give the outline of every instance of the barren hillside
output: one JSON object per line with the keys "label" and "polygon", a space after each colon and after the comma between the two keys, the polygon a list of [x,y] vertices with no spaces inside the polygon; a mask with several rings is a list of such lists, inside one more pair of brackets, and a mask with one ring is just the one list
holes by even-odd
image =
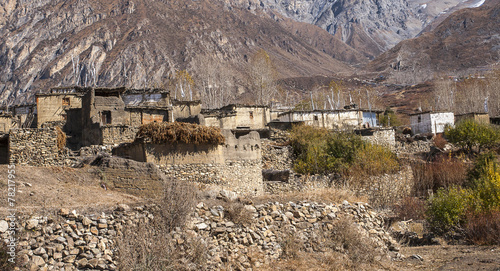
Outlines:
{"label": "barren hillside", "polygon": [[[330,44],[335,43],[336,52],[351,51],[344,43],[334,41],[329,33],[312,25],[291,23],[284,27],[270,17],[216,1],[190,1],[186,0],[164,1],[122,0],[106,1],[98,0],[76,1],[34,1],[27,2],[11,0],[0,4],[1,17],[0,22],[0,100],[11,103],[29,100],[35,91],[55,86],[77,84],[82,85],[143,87],[162,85],[178,70],[187,69],[194,74],[193,57],[207,55],[221,63],[224,68],[231,72],[237,85],[245,88],[248,69],[248,59],[262,48],[268,52],[281,78],[322,74],[343,73],[349,74],[352,70],[348,65],[335,59],[338,54],[332,52]],[[295,33],[296,26],[301,32],[301,37]],[[341,60],[356,58],[339,56]],[[314,37],[327,42],[316,42]]]}

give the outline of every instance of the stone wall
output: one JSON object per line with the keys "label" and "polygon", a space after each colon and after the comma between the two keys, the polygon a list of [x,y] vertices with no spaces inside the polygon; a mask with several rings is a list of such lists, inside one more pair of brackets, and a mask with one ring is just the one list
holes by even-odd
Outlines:
{"label": "stone wall", "polygon": [[373,133],[365,135],[362,136],[363,139],[373,144],[381,145],[389,148],[394,151],[396,149],[395,130],[391,128],[387,128],[389,129],[377,129],[373,131]]}
{"label": "stone wall", "polygon": [[125,143],[134,142],[135,138],[138,128],[130,126],[122,126],[105,126],[101,127],[102,133],[102,145],[111,145]]}
{"label": "stone wall", "polygon": [[[169,234],[169,242],[182,253],[189,253],[187,246],[183,245],[192,237],[206,245],[204,252],[208,254],[206,265],[207,270],[222,270],[226,261],[236,265],[240,271],[258,267],[280,257],[284,251],[282,245],[292,233],[300,239],[306,249],[312,252],[324,252],[330,248],[325,247],[318,235],[332,231],[334,225],[340,218],[347,218],[356,223],[353,227],[363,236],[372,240],[377,246],[375,253],[383,257],[398,256],[394,251],[399,251],[399,246],[384,228],[384,218],[365,203],[350,203],[345,201],[341,204],[327,204],[312,202],[269,203],[256,205],[244,205],[244,211],[248,213],[251,220],[249,225],[228,219],[224,206],[213,206],[199,202],[184,229],[178,228]],[[118,262],[118,241],[127,226],[144,232],[138,225],[148,225],[150,221],[158,217],[153,215],[158,206],[154,205],[140,206],[132,209],[126,205],[120,205],[113,211],[96,214],[82,214],[62,208],[57,215],[46,216],[24,216],[17,219],[17,232],[22,233],[19,237],[17,261],[24,267],[31,270],[117,270]],[[9,238],[7,230],[10,220],[0,220],[0,233],[3,239]]]}
{"label": "stone wall", "polygon": [[66,165],[66,156],[57,148],[57,132],[55,128],[43,128],[39,129],[12,129],[9,136],[10,157],[11,163],[24,165],[41,166]]}
{"label": "stone wall", "polygon": [[417,141],[409,142],[404,142],[396,141],[395,148],[396,152],[398,155],[405,154],[426,153],[430,152],[432,145],[433,147],[433,143],[432,141],[428,141],[416,140]]}
{"label": "stone wall", "polygon": [[195,164],[173,165],[165,165],[160,167],[167,177],[168,176],[173,177],[179,180],[190,181],[208,185],[217,188],[221,188],[248,195],[248,194],[257,195],[262,194],[263,190],[262,169],[260,161],[257,160],[253,161],[228,161],[222,164]]}

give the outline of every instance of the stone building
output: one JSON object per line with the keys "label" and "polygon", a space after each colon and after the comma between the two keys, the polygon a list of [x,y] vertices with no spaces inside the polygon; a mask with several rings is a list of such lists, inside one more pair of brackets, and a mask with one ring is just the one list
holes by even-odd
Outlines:
{"label": "stone building", "polygon": [[41,92],[36,94],[37,120],[37,128],[41,128],[44,123],[51,122],[80,122],[81,117],[82,99],[85,92],[89,90],[89,88],[70,87],[62,87],[60,88],[53,88],[46,92]]}
{"label": "stone building", "polygon": [[358,129],[363,128],[378,127],[377,115],[383,111],[356,109],[344,109],[342,110],[325,110],[303,111],[290,111],[278,114],[278,122],[285,123],[300,123],[315,127],[337,130]]}
{"label": "stone building", "polygon": [[471,119],[479,123],[485,124],[489,124],[490,122],[490,118],[488,113],[482,113],[470,112],[472,113],[459,114],[455,115],[455,123],[457,123],[463,120],[467,119]]}
{"label": "stone building", "polygon": [[192,181],[221,187],[246,194],[259,194],[263,192],[263,186],[261,160],[261,148],[260,135],[254,130],[247,135],[236,138],[230,130],[222,130],[225,141],[223,145],[215,144],[154,143],[152,143],[145,139],[140,139],[128,144],[123,144],[113,149],[113,155],[119,156],[141,162],[152,162],[163,168],[167,176],[171,176],[183,180]]}
{"label": "stone building", "polygon": [[45,127],[60,126],[68,136],[69,147],[76,149],[82,146],[95,145],[110,145],[133,141],[138,127],[151,122],[171,122],[198,115],[201,110],[201,101],[178,101],[172,100],[169,91],[162,89],[127,89],[123,87],[113,88],[97,88],[66,87],[62,88],[54,88],[46,92],[37,93],[37,128]]}
{"label": "stone building", "polygon": [[271,121],[271,116],[269,108],[270,107],[257,105],[228,105],[219,109],[213,110],[207,110],[202,112],[206,126],[217,127],[224,129],[249,129],[251,130],[266,129],[267,124]]}
{"label": "stone building", "polygon": [[415,134],[419,134],[430,133],[434,134],[443,133],[446,126],[449,125],[454,126],[454,113],[450,112],[418,112],[420,113],[411,114],[410,118],[412,133]]}

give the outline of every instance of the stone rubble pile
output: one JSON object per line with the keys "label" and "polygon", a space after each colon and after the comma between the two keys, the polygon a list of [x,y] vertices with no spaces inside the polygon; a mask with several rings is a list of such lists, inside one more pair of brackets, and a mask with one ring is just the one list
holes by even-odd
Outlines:
{"label": "stone rubble pile", "polygon": [[[310,202],[299,202],[255,204],[227,203],[241,205],[244,211],[249,213],[250,221],[231,221],[229,211],[222,206],[209,206],[203,202],[197,205],[185,229],[178,228],[170,234],[181,251],[182,245],[191,235],[203,239],[207,245],[209,257],[208,268],[216,270],[223,267],[225,262],[234,262],[242,270],[260,266],[280,257],[283,250],[282,245],[288,233],[293,232],[303,240],[305,248],[310,252],[323,251],[315,236],[319,232],[332,230],[334,223],[341,217],[350,217],[356,224],[362,234],[371,238],[380,250],[386,252],[399,250],[397,242],[385,231],[383,218],[375,212],[365,203],[349,203],[345,201],[341,204],[326,204]],[[120,205],[117,209],[109,214],[91,215],[82,215],[74,211],[70,212],[63,208],[56,217],[26,217],[20,224],[23,233],[20,239],[18,258],[30,270],[116,270],[118,265],[117,250],[117,237],[122,235],[125,226],[135,227],[154,218],[153,209],[159,207],[154,205],[131,208],[126,205]],[[4,232],[1,238],[6,239],[8,234]]]}

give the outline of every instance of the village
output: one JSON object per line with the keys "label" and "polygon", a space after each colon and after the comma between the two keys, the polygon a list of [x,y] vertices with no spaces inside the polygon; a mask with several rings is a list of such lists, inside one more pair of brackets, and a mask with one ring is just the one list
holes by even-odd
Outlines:
{"label": "village", "polygon": [[[340,110],[276,110],[267,106],[234,104],[217,109],[204,110],[201,101],[177,101],[165,89],[150,89],[59,87],[36,93],[36,104],[2,108],[0,115],[0,164],[32,168],[72,168],[81,168],[97,173],[102,191],[115,191],[143,198],[161,197],[165,180],[195,184],[211,199],[234,204],[211,207],[202,202],[198,203],[187,227],[199,238],[212,238],[216,245],[207,251],[212,259],[204,263],[214,269],[221,269],[227,261],[237,270],[264,268],[287,253],[283,242],[288,226],[300,231],[308,247],[318,246],[315,236],[318,226],[324,233],[334,228],[339,217],[348,216],[368,238],[360,243],[374,242],[377,251],[392,261],[404,262],[412,258],[402,254],[400,241],[422,242],[429,245],[439,243],[436,238],[429,239],[413,227],[424,225],[421,221],[408,220],[387,226],[387,218],[375,212],[386,210],[412,193],[416,174],[410,164],[431,153],[444,152],[453,148],[448,145],[437,149],[436,135],[442,135],[446,128],[464,120],[487,124],[496,120],[483,113],[455,115],[451,112],[415,112],[409,116],[411,129],[398,127],[383,127],[379,122],[383,110],[364,109],[352,104]],[[271,197],[289,193],[309,194],[334,189],[342,179],[337,174],[298,174],[293,167],[294,156],[287,133],[298,126],[357,134],[366,142],[389,149],[401,160],[410,161],[395,172],[374,176],[364,176],[367,180],[361,189],[372,206],[362,202],[320,203],[306,201],[295,203],[258,205],[251,202],[253,197]],[[155,213],[151,206],[131,208],[122,203],[111,215],[92,216],[63,208],[54,211],[66,221],[59,224],[46,217],[23,216],[22,228],[33,232],[33,236],[45,236],[45,243],[31,244],[21,242],[22,264],[30,270],[67,270],[116,270],[122,263],[117,253],[116,232],[124,232],[123,225],[137,225]],[[249,211],[259,226],[250,226],[231,216],[231,209],[246,201],[237,214]],[[180,244],[192,242],[189,232],[177,228],[164,237]],[[257,249],[260,259],[252,259],[250,249]],[[61,227],[56,233],[48,233],[52,227]],[[79,228],[74,230],[67,227],[66,222]],[[181,250],[188,253],[190,248],[182,246]],[[0,228],[4,237],[8,232]]]}

